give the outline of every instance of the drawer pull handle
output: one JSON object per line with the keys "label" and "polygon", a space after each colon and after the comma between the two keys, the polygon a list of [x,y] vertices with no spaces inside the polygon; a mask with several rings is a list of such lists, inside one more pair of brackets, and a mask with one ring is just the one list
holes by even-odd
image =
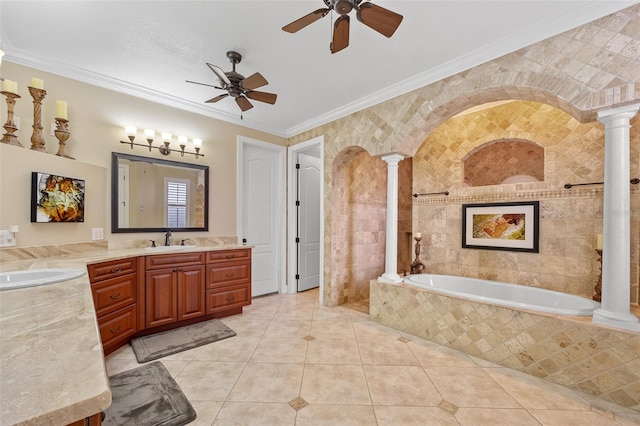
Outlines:
{"label": "drawer pull handle", "polygon": [[229,278],[233,277],[235,276],[235,272],[230,272],[232,273],[226,273],[226,277]]}
{"label": "drawer pull handle", "polygon": [[226,299],[227,302],[231,302],[236,298],[233,296],[227,296]]}
{"label": "drawer pull handle", "polygon": [[228,259],[231,259],[235,257],[235,254],[230,254],[226,255],[227,260]]}
{"label": "drawer pull handle", "polygon": [[122,271],[123,270],[119,267],[116,269],[111,269],[111,273],[117,273]]}
{"label": "drawer pull handle", "polygon": [[116,300],[120,298],[121,297],[121,293],[120,292],[116,295],[110,295],[110,298],[114,300]]}
{"label": "drawer pull handle", "polygon": [[120,324],[114,331],[114,329],[110,329],[111,333],[115,334],[120,332],[122,327],[121,326]]}

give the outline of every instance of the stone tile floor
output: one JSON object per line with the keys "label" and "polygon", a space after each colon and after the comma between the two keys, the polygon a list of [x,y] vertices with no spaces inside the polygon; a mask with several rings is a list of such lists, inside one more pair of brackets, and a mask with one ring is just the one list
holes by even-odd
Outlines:
{"label": "stone tile floor", "polygon": [[[221,320],[237,332],[237,336],[161,359],[197,411],[198,417],[191,425],[424,425],[550,425],[567,426],[640,425],[640,414],[598,401],[564,388],[379,325],[370,321],[362,306],[328,308],[318,304],[317,289],[294,295],[273,295],[253,299],[252,305],[245,308],[243,314]],[[107,356],[107,369],[110,375],[139,366],[129,345]]]}

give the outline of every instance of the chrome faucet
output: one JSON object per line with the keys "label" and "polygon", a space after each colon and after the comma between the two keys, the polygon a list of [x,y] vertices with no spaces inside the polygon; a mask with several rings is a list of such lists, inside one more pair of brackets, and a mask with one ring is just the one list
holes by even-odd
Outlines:
{"label": "chrome faucet", "polygon": [[170,243],[171,231],[169,230],[168,229],[165,235],[165,246],[170,246]]}

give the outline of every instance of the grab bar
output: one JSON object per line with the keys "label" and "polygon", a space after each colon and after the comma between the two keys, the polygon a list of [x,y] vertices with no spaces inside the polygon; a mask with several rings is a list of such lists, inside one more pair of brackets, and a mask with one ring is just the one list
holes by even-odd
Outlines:
{"label": "grab bar", "polygon": [[442,192],[423,193],[416,193],[412,196],[416,198],[420,196],[441,195],[449,195],[449,191],[444,191]]}
{"label": "grab bar", "polygon": [[[604,184],[604,182],[593,182],[589,183],[580,183],[574,184],[568,183],[564,185],[564,188],[569,189],[573,187],[574,186],[597,185]],[[640,178],[632,178],[634,179],[630,179],[630,184],[640,184]]]}

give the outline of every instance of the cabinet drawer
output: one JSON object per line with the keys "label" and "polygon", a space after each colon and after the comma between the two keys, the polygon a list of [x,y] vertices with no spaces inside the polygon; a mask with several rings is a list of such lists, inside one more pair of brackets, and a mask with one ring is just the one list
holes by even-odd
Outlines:
{"label": "cabinet drawer", "polygon": [[130,258],[125,259],[87,265],[89,280],[93,283],[99,281],[131,273],[135,273],[137,269],[137,258]]}
{"label": "cabinet drawer", "polygon": [[171,254],[146,256],[146,269],[154,269],[178,266],[188,266],[204,264],[205,262],[205,252],[195,252],[191,253]]}
{"label": "cabinet drawer", "polygon": [[207,269],[207,288],[209,289],[217,287],[250,282],[251,276],[251,263],[247,261],[242,262],[227,262],[222,264],[218,264],[214,266],[210,265]]}
{"label": "cabinet drawer", "polygon": [[251,251],[250,247],[245,249],[223,250],[217,251],[213,251],[207,252],[207,263],[215,263],[232,261],[241,260],[246,260],[251,259]]}
{"label": "cabinet drawer", "polygon": [[206,290],[206,304],[207,314],[213,313],[250,304],[250,285],[233,286],[223,290]]}
{"label": "cabinet drawer", "polygon": [[115,311],[126,306],[136,302],[136,274],[130,274],[124,276],[102,281],[91,285],[95,309],[98,317]]}
{"label": "cabinet drawer", "polygon": [[104,350],[108,352],[111,347],[116,346],[120,342],[126,340],[136,333],[136,305],[129,306],[114,312],[98,319],[101,338]]}

